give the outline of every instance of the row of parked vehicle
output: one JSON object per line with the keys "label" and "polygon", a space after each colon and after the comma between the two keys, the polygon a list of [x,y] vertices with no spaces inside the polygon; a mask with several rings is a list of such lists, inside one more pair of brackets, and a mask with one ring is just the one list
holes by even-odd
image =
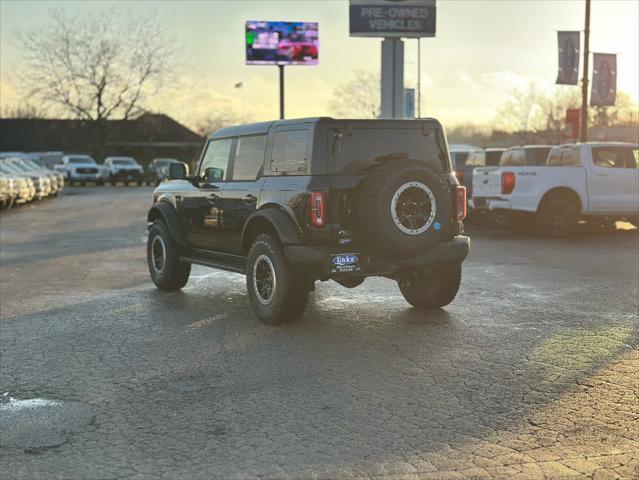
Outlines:
{"label": "row of parked vehicle", "polygon": [[0,155],[0,209],[8,209],[15,205],[42,199],[51,196],[55,196],[63,190],[65,183],[64,176],[47,168],[27,155]]}
{"label": "row of parked vehicle", "polygon": [[108,183],[115,185],[119,182],[128,183],[158,185],[168,177],[168,168],[170,164],[179,160],[168,158],[159,158],[152,161],[146,170],[133,157],[117,156],[106,157],[103,164],[99,165],[90,155],[74,155],[64,155],[60,163],[54,166],[55,170],[63,174],[70,185],[90,183],[101,185]]}
{"label": "row of parked vehicle", "polygon": [[466,146],[451,146],[451,158],[459,181],[467,188],[469,213],[471,217],[489,219],[500,225],[516,227],[531,227],[551,236],[564,237],[571,233],[581,220],[605,227],[614,227],[616,221],[623,220],[639,226],[639,144],[612,142],[590,142],[556,146],[546,145],[532,145],[498,149],[473,149]]}

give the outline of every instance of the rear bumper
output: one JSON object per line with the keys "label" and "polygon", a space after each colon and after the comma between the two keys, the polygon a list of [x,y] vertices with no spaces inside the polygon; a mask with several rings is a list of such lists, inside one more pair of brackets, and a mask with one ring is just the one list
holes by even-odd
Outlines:
{"label": "rear bumper", "polygon": [[[293,245],[283,246],[287,258],[295,267],[316,278],[321,279],[367,276],[392,276],[401,272],[425,268],[442,263],[461,262],[466,258],[470,250],[470,237],[459,235],[449,241],[438,244],[426,253],[409,258],[391,259],[381,256],[375,252],[365,249],[350,249]],[[359,258],[359,270],[352,272],[336,272],[331,259],[331,255],[349,253],[356,254]]]}
{"label": "rear bumper", "polygon": [[486,210],[490,211],[497,210],[510,210],[512,206],[510,201],[498,198],[487,198],[474,198],[469,201],[469,207],[475,210]]}

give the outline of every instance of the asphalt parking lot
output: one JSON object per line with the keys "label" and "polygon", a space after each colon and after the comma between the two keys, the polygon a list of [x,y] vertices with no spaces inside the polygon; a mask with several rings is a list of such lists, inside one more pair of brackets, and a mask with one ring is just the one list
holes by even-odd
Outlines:
{"label": "asphalt parking lot", "polygon": [[472,232],[472,253],[465,266],[461,293],[447,309],[428,314],[409,308],[393,281],[371,278],[351,291],[333,283],[318,284],[305,316],[293,325],[266,327],[250,313],[242,276],[197,267],[183,292],[168,294],[157,291],[148,278],[145,257],[146,215],[152,188],[70,188],[59,198],[9,211],[0,218],[0,363],[0,476],[6,479],[61,478],[94,479],[129,478],[561,478],[565,477],[632,478],[639,477],[639,235],[634,228],[605,233],[583,227],[573,239],[557,240],[479,228]]}

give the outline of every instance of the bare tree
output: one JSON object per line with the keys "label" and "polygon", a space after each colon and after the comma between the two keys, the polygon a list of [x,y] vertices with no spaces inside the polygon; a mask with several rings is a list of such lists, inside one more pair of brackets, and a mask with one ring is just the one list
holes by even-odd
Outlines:
{"label": "bare tree", "polygon": [[378,118],[380,111],[380,79],[378,75],[368,71],[360,70],[356,70],[352,79],[342,84],[335,88],[330,105],[331,110],[339,117],[364,118]]}
{"label": "bare tree", "polygon": [[41,119],[46,118],[46,112],[41,109],[27,102],[15,106],[3,108],[0,112],[0,118],[23,119]]}
{"label": "bare tree", "polygon": [[205,136],[221,128],[240,124],[250,122],[253,120],[249,117],[248,119],[243,119],[239,113],[230,108],[224,108],[216,110],[216,112],[198,121],[195,126],[195,131],[200,135]]}
{"label": "bare tree", "polygon": [[175,51],[162,23],[155,17],[132,17],[129,12],[107,12],[96,15],[71,16],[55,9],[51,14],[51,23],[44,28],[17,35],[24,59],[19,71],[21,83],[30,101],[40,103],[59,115],[88,120],[97,122],[101,136],[102,150],[108,133],[107,119],[127,119],[143,111],[142,106],[145,98],[159,89],[166,75],[175,64]]}
{"label": "bare tree", "polygon": [[555,86],[552,93],[540,95],[538,98],[539,107],[542,114],[544,130],[548,141],[552,143],[561,143],[566,135],[566,111],[571,108],[579,108],[581,101],[579,89],[563,86]]}
{"label": "bare tree", "polygon": [[540,112],[539,101],[541,94],[538,84],[534,82],[530,82],[527,86],[514,89],[510,94],[510,98],[498,112],[496,120],[497,126],[507,131],[519,132],[523,132],[527,138],[531,133],[540,128]]}
{"label": "bare tree", "polygon": [[592,126],[599,127],[619,125],[627,125],[639,123],[639,108],[637,104],[633,102],[631,97],[626,92],[618,92],[616,98],[615,106],[599,107],[591,107],[590,122]]}

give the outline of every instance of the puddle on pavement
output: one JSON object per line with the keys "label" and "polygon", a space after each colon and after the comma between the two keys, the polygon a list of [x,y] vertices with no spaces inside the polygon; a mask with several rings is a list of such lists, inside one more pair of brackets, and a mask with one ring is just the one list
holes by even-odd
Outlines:
{"label": "puddle on pavement", "polygon": [[78,402],[64,401],[41,398],[19,399],[14,398],[5,393],[0,398],[0,448],[17,448],[34,453],[51,448],[58,447],[68,442],[72,435],[84,431],[95,422],[95,412],[88,406]]}

